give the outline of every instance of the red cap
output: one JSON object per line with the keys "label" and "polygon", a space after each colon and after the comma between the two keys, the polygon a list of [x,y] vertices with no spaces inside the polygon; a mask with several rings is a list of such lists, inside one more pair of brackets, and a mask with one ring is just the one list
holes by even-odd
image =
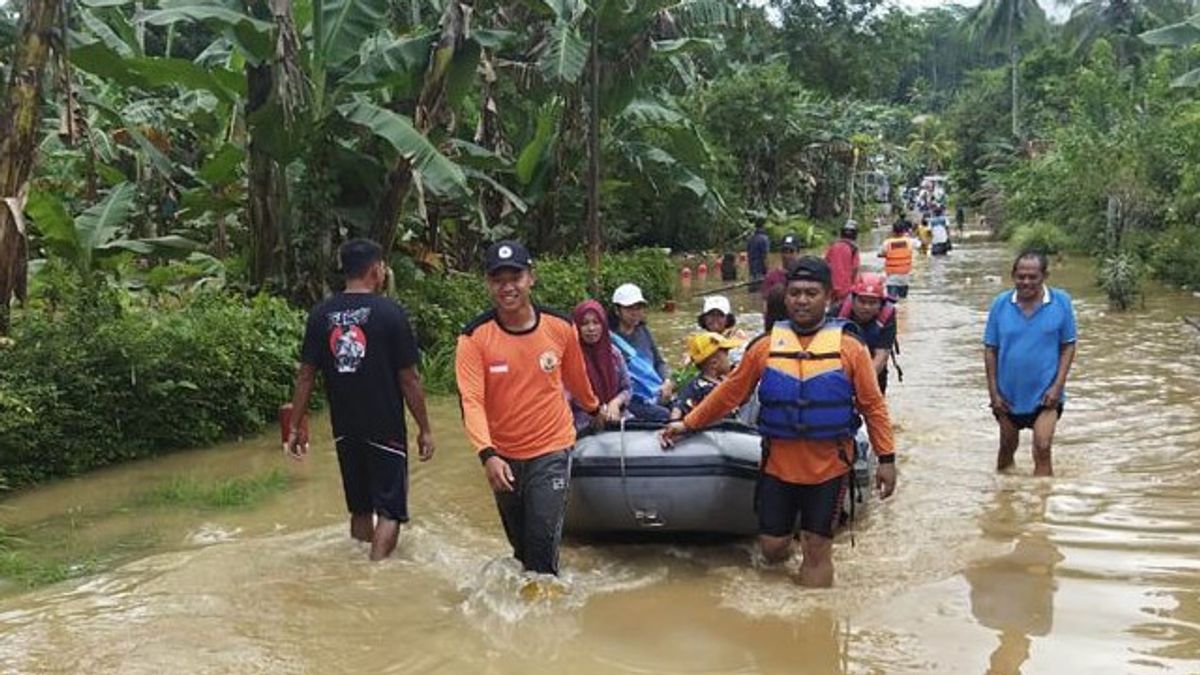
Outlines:
{"label": "red cap", "polygon": [[861,275],[859,280],[852,290],[853,294],[882,299],[886,298],[885,281],[882,275],[871,273],[867,273]]}

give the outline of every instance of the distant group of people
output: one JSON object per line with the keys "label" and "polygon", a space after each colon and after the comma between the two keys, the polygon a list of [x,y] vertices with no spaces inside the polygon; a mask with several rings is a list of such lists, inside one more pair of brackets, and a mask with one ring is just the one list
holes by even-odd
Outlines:
{"label": "distant group of people", "polygon": [[[802,584],[827,587],[833,581],[832,538],[852,463],[855,432],[864,422],[878,461],[877,486],[885,499],[896,487],[894,440],[884,396],[897,342],[896,302],[905,295],[912,262],[912,240],[896,229],[881,249],[887,275],[860,273],[856,224],[848,222],[824,259],[799,255],[799,241],[790,235],[781,241],[782,266],[770,271],[754,256],[752,269],[763,284],[765,331],[747,342],[727,297],[706,297],[686,350],[698,374],[679,388],[646,323],[647,302],[638,286],[624,283],[613,292],[610,307],[585,299],[567,316],[534,304],[531,296],[537,280],[532,256],[519,241],[501,241],[485,252],[485,283],[493,307],[466,325],[457,341],[455,369],[466,436],[480,461],[515,558],[531,572],[556,574],[570,475],[570,453],[579,432],[632,418],[664,423],[660,438],[667,449],[686,434],[710,426],[755,397],[759,411],[753,421],[765,442],[756,500],[762,555],[771,562],[788,558],[799,518]],[[314,307],[307,324],[285,450],[298,459],[308,450],[306,414],[318,371],[323,375],[353,538],[371,543],[371,559],[385,558],[395,548],[399,525],[407,520],[408,442],[404,414],[406,404],[418,426],[417,449],[422,461],[434,455],[434,442],[417,368],[419,358],[414,331],[403,308],[380,294],[388,274],[382,251],[374,242],[353,239],[338,251],[347,289]],[[1034,429],[1035,474],[1050,474],[1049,450],[1074,349],[1075,330],[1069,295],[1045,286],[1047,260],[1033,254],[1020,256],[1012,268],[1016,291],[1002,293],[993,304],[985,333],[989,392],[1001,435],[998,469],[1011,467],[1020,428]]]}

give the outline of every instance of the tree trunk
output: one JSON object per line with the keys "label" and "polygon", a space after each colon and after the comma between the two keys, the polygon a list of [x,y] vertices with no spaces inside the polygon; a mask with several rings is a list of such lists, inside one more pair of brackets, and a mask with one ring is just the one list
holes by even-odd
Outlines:
{"label": "tree trunk", "polygon": [[1014,139],[1018,141],[1022,140],[1019,113],[1019,63],[1020,53],[1019,46],[1015,41],[1011,43],[1010,51],[1011,73],[1011,102],[1012,132]]}
{"label": "tree trunk", "polygon": [[[247,205],[249,225],[250,250],[249,268],[251,285],[261,289],[274,279],[280,268],[278,261],[281,250],[279,236],[282,229],[282,176],[276,161],[267,153],[251,130],[248,146],[248,186]],[[247,118],[268,102],[273,86],[271,66],[267,64],[255,66],[247,64],[246,69],[248,92],[246,110]]]}
{"label": "tree trunk", "polygon": [[599,200],[601,174],[599,132],[599,91],[600,85],[599,40],[599,16],[597,11],[593,8],[589,82],[588,86],[589,110],[587,138],[588,169],[587,186],[587,255],[590,277],[590,289],[594,297],[600,297],[600,260],[602,240],[599,211],[600,207]]}
{"label": "tree trunk", "polygon": [[[401,213],[401,207],[412,187],[413,175],[409,158],[400,157],[389,174],[387,187],[370,232],[370,237],[382,247],[387,256],[394,246]],[[443,121],[449,112],[446,105],[446,84],[445,71],[438,77],[424,82],[414,117],[414,127],[422,134],[427,136],[430,131]],[[446,3],[441,20],[441,35],[434,49],[435,57],[431,59],[427,77],[431,75],[438,60],[436,55],[450,49],[450,59],[465,38],[472,5],[468,2],[456,0]]]}
{"label": "tree trunk", "polygon": [[853,219],[854,215],[855,179],[859,155],[859,151],[856,146],[852,151],[852,161],[849,175],[847,195],[847,220]]}
{"label": "tree trunk", "polygon": [[44,70],[52,44],[61,38],[57,31],[63,6],[62,0],[28,0],[21,13],[21,29],[12,58],[10,75],[0,125],[0,335],[7,335],[10,327],[10,303],[15,294],[23,302],[27,261],[26,236],[20,221],[21,200],[34,165],[40,120],[38,108],[41,101]]}

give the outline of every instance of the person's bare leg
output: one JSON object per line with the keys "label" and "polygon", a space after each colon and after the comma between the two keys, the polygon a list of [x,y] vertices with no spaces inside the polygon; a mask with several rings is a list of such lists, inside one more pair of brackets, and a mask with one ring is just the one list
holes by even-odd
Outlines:
{"label": "person's bare leg", "polygon": [[802,586],[820,588],[832,587],[834,577],[834,567],[832,557],[832,546],[833,540],[807,531],[801,531],[801,543],[802,559],[799,577],[799,582]]}
{"label": "person's bare leg", "polygon": [[373,540],[374,523],[372,514],[352,514],[350,521],[350,533],[353,539],[370,544]]}
{"label": "person's bare leg", "polygon": [[791,557],[792,551],[791,547],[792,537],[788,536],[779,537],[766,535],[759,535],[759,547],[765,561],[770,564],[778,564],[786,561]]}
{"label": "person's bare leg", "polygon": [[1013,468],[1015,464],[1015,453],[1019,444],[1019,431],[1006,415],[1001,414],[996,417],[999,428],[999,447],[996,467],[998,472],[1004,472]]}
{"label": "person's bare leg", "polygon": [[1057,410],[1043,409],[1035,421],[1033,429],[1033,444],[1034,476],[1053,476],[1051,449],[1058,419]]}
{"label": "person's bare leg", "polygon": [[399,522],[379,515],[374,530],[370,557],[371,561],[378,561],[389,557],[396,547],[399,533]]}

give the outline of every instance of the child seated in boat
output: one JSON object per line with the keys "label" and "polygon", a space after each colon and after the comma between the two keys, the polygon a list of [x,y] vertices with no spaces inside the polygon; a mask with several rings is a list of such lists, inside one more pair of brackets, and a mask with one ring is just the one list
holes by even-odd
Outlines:
{"label": "child seated in boat", "polygon": [[680,419],[696,406],[727,377],[732,368],[729,354],[731,350],[741,346],[742,341],[726,337],[714,332],[701,332],[689,336],[687,348],[690,360],[700,370],[699,375],[681,390],[674,403],[671,415],[672,420]]}

